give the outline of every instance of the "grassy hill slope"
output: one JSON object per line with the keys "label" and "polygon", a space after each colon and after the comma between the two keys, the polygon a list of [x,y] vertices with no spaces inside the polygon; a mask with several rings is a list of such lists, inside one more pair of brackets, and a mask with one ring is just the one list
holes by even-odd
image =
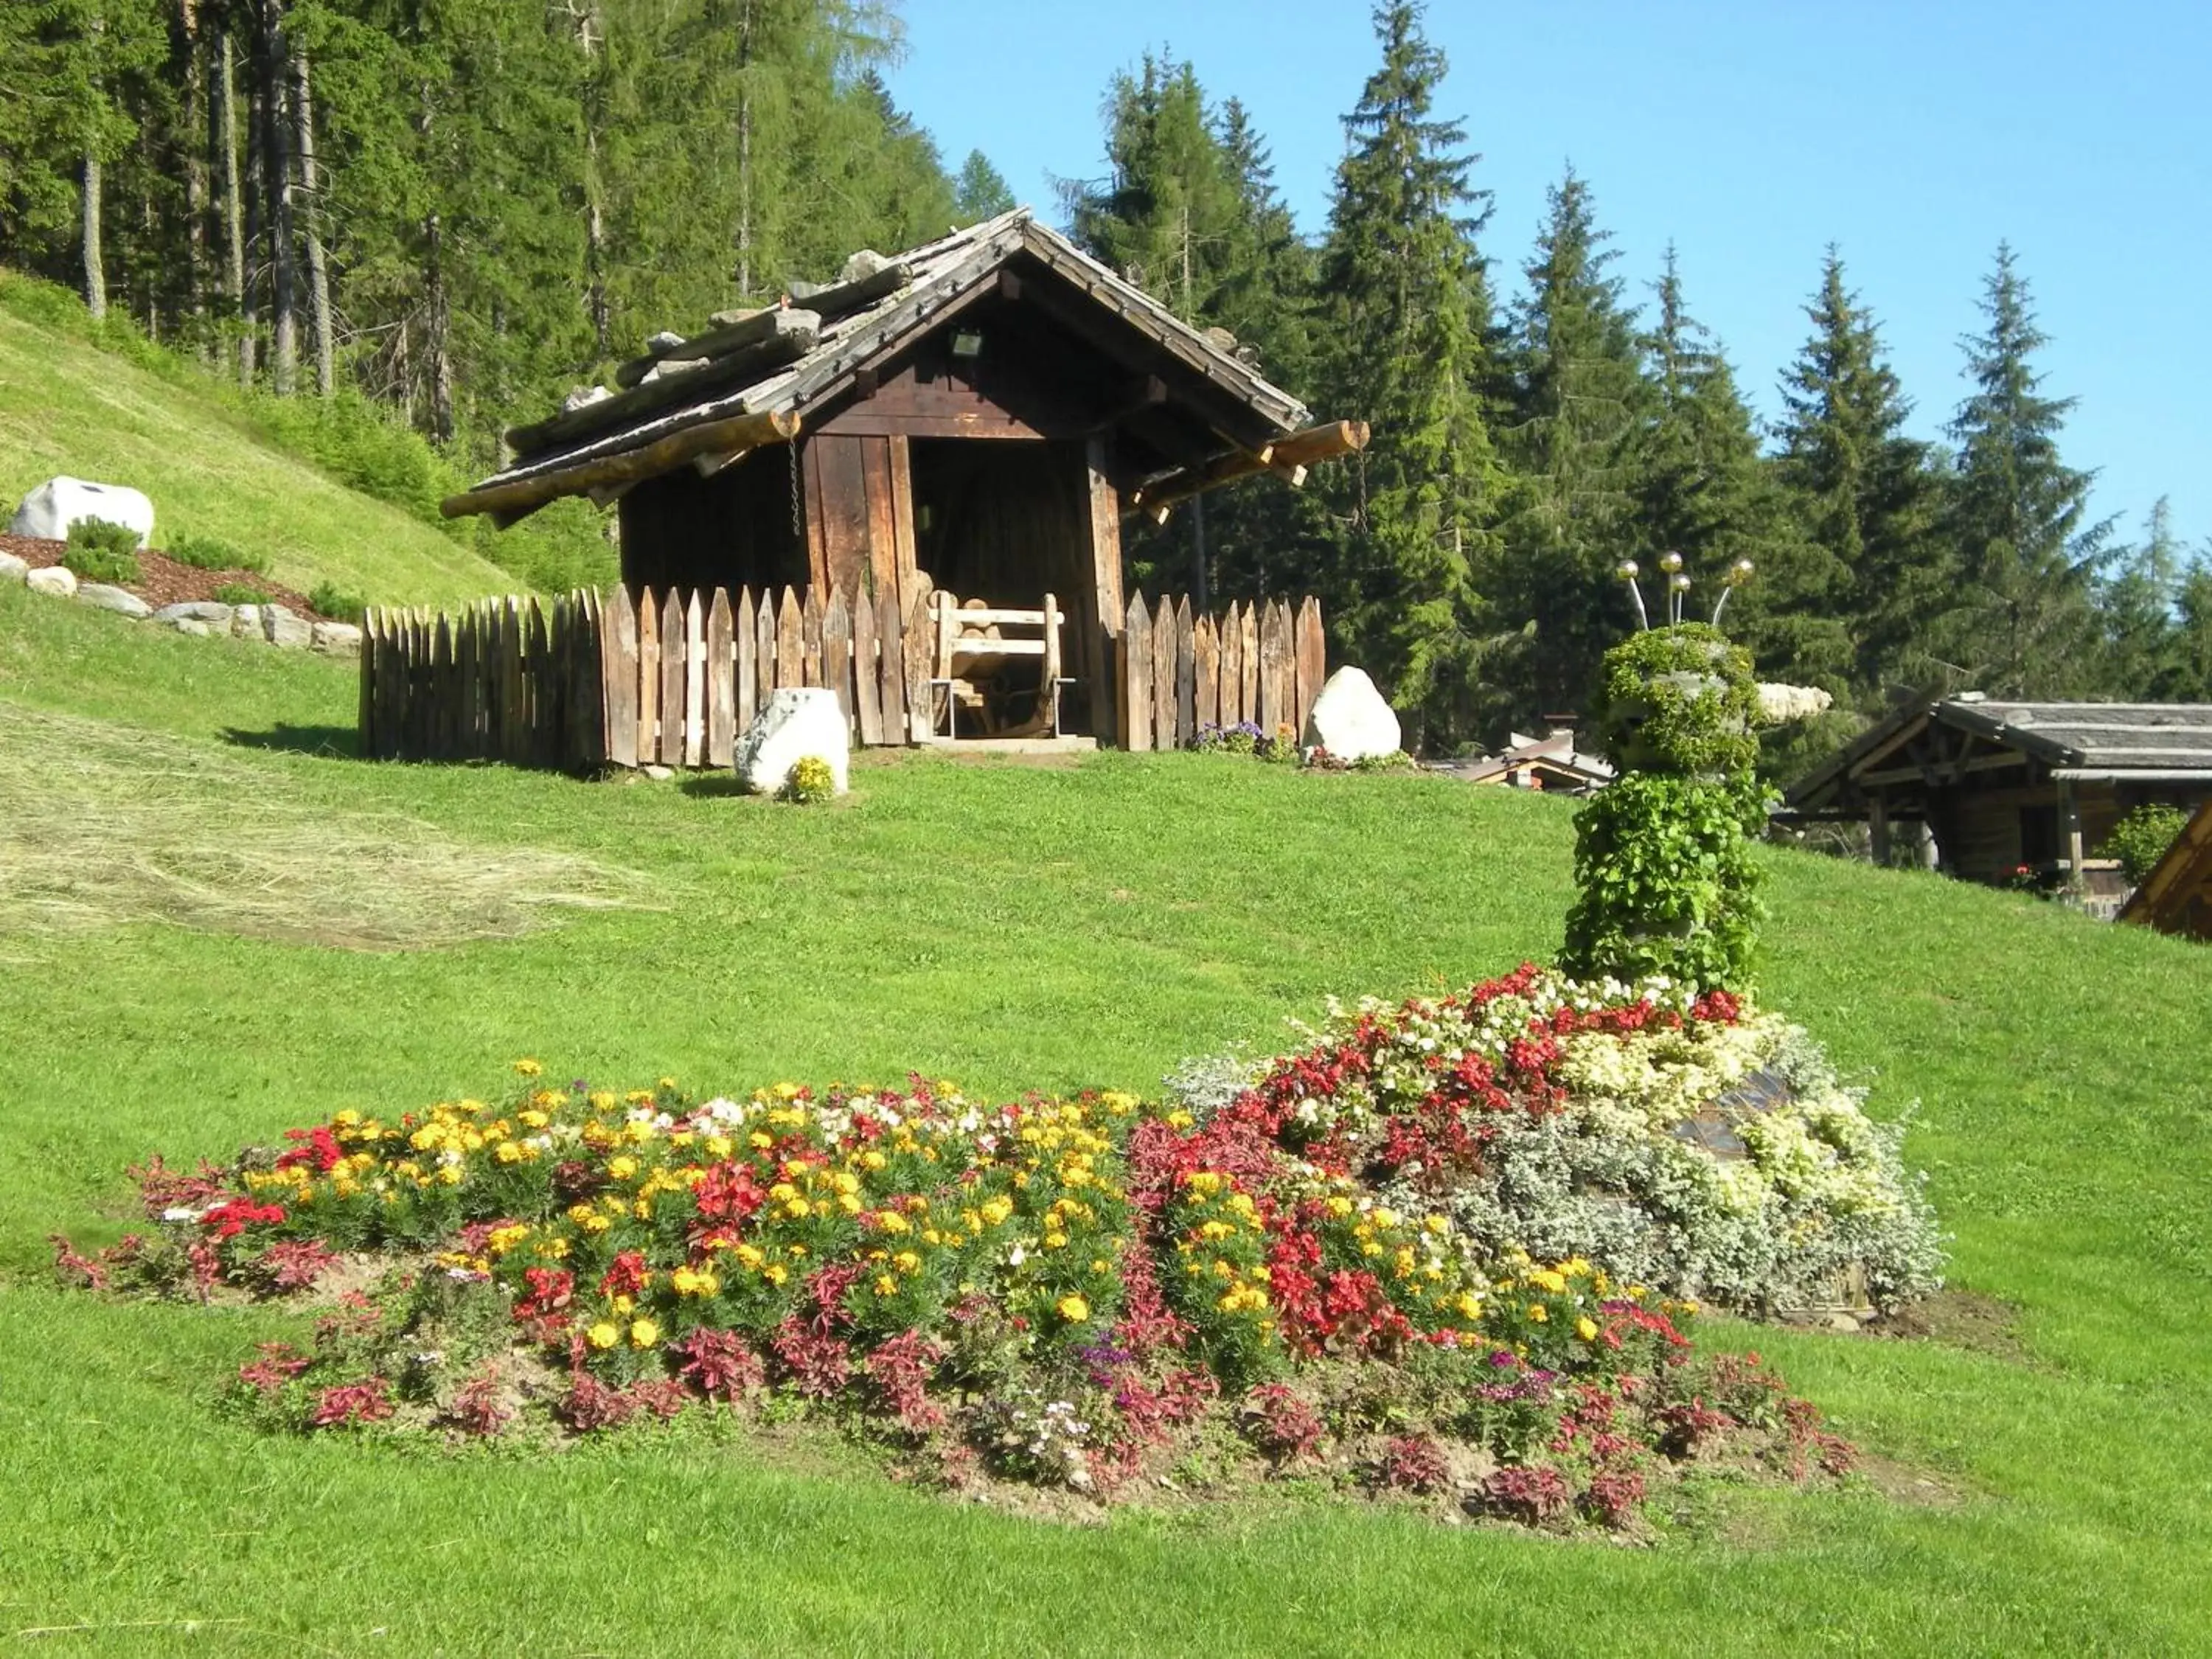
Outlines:
{"label": "grassy hill slope", "polygon": [[[1764,992],[1825,1037],[1885,1117],[1922,1102],[1907,1146],[1954,1237],[1955,1282],[2017,1310],[1999,1342],[1900,1341],[1710,1322],[1706,1340],[1761,1349],[1875,1458],[1875,1484],[1822,1497],[1715,1486],[1660,1548],[1634,1551],[1440,1527],[1314,1501],[1120,1516],[1101,1528],[1056,1527],[943,1503],[838,1467],[799,1468],[705,1418],[547,1458],[436,1455],[356,1443],[265,1439],[224,1419],[213,1395],[252,1341],[296,1334],[295,1315],[113,1304],[47,1288],[46,1235],[104,1241],[128,1224],[123,1164],[150,1151],[216,1157],[346,1106],[389,1110],[495,1087],[514,1056],[617,1086],[671,1073],[692,1087],[951,1074],[977,1091],[1152,1083],[1180,1059],[1239,1041],[1268,1048],[1324,997],[1457,983],[1554,949],[1568,887],[1570,804],[1415,776],[1307,776],[1204,756],[1104,757],[1068,769],[870,756],[846,802],[809,812],[735,798],[703,781],[583,783],[495,768],[372,767],[345,757],[353,681],[338,665],[133,630],[112,618],[0,589],[0,1437],[14,1498],[0,1524],[0,1597],[13,1630],[72,1626],[88,1650],[521,1652],[1371,1653],[2207,1652],[2201,1568],[2212,1555],[2211,1137],[2202,1063],[2212,1031],[2212,952],[1931,878],[1776,854]],[[428,949],[333,949],[350,906],[389,905],[401,936],[507,870],[550,857],[622,908],[531,913],[538,930]],[[207,845],[221,878],[196,884],[175,825],[240,803],[290,831],[277,846]],[[17,834],[46,793],[72,791],[73,884]],[[384,879],[317,901],[313,875],[367,860]],[[272,929],[263,892],[290,893],[305,935]]]}
{"label": "grassy hill slope", "polygon": [[155,501],[159,546],[185,534],[210,535],[270,556],[274,580],[304,593],[325,580],[380,603],[448,603],[516,587],[514,578],[416,516],[352,490],[265,441],[240,411],[191,374],[165,378],[91,342],[82,328],[60,327],[46,287],[0,272],[0,514],[10,514],[27,490],[51,476],[64,474],[141,489]]}

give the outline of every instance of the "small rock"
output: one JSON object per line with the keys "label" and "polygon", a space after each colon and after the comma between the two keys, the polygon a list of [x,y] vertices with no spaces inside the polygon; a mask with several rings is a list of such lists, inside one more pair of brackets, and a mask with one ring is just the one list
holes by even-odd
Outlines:
{"label": "small rock", "polygon": [[152,615],[152,607],[143,599],[123,588],[100,583],[83,583],[78,586],[76,596],[79,600],[133,619],[143,619]]}
{"label": "small rock", "polygon": [[357,626],[337,622],[317,621],[312,624],[312,649],[325,654],[358,656],[362,648],[362,629]]}
{"label": "small rock", "polygon": [[213,601],[188,601],[165,605],[154,611],[152,619],[155,622],[172,625],[181,619],[190,619],[228,633],[233,615],[233,606]]}
{"label": "small rock", "polygon": [[248,604],[234,607],[231,621],[231,632],[234,637],[260,640],[266,638],[258,605]]}
{"label": "small rock", "polygon": [[216,630],[209,623],[189,617],[174,618],[168,625],[179,634],[194,637],[210,637]]}
{"label": "small rock", "polygon": [[687,337],[675,331],[664,330],[651,336],[647,342],[647,349],[655,355],[664,355],[683,345]]}
{"label": "small rock", "polygon": [[282,605],[268,604],[260,607],[264,637],[271,643],[284,648],[306,649],[313,643],[313,626],[307,620],[290,611]]}
{"label": "small rock", "polygon": [[1401,732],[1398,718],[1364,671],[1347,665],[1331,675],[1320,691],[1307,720],[1304,742],[1322,746],[1335,759],[1348,762],[1390,755],[1401,749]]}
{"label": "small rock", "polygon": [[58,597],[70,597],[76,592],[78,584],[74,574],[64,567],[57,565],[28,570],[26,581],[31,591]]}
{"label": "small rock", "polygon": [[674,777],[673,769],[656,763],[645,765],[641,769],[644,775],[648,779],[658,781],[664,781]]}
{"label": "small rock", "polygon": [[0,581],[21,583],[25,580],[30,568],[26,561],[13,554],[0,552]]}
{"label": "small rock", "polygon": [[1829,1329],[1845,1334],[1855,1334],[1861,1329],[1860,1321],[1850,1313],[1838,1311],[1831,1315],[1826,1322]]}
{"label": "small rock", "polygon": [[836,794],[848,789],[849,730],[834,690],[818,687],[777,689],[738,743],[734,767],[741,786],[752,793],[772,794],[781,789],[799,759],[815,756],[829,763]]}
{"label": "small rock", "polygon": [[574,388],[564,397],[562,404],[563,412],[572,412],[605,400],[614,395],[606,386],[595,385],[587,387],[580,386]]}
{"label": "small rock", "polygon": [[839,279],[841,284],[852,283],[876,275],[895,264],[896,260],[870,249],[863,249],[850,255],[841,270]]}

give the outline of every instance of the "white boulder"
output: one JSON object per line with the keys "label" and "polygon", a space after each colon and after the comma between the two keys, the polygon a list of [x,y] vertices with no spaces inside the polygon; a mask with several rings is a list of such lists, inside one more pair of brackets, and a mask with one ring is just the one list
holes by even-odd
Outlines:
{"label": "white boulder", "polygon": [[1759,719],[1763,725],[1779,726],[1813,717],[1827,711],[1833,703],[1832,695],[1824,689],[1764,682],[1756,685]]}
{"label": "white boulder", "polygon": [[836,793],[845,793],[848,786],[849,731],[835,692],[828,688],[787,688],[775,690],[739,740],[734,756],[736,774],[742,787],[753,793],[773,793],[783,788],[793,767],[802,757],[817,757],[830,763]]}
{"label": "white boulder", "polygon": [[27,576],[29,567],[27,561],[13,554],[0,552],[0,581],[21,584]]}
{"label": "white boulder", "polygon": [[264,640],[266,636],[261,614],[262,607],[252,603],[235,606],[231,617],[230,631],[234,637],[246,639]]}
{"label": "white boulder", "polygon": [[91,518],[124,525],[137,532],[138,548],[147,547],[155,522],[151,500],[137,489],[58,476],[37,486],[24,499],[15,516],[9,532],[17,536],[65,540],[71,524]]}
{"label": "white boulder", "polygon": [[27,574],[27,584],[31,591],[52,596],[68,598],[76,594],[78,585],[76,574],[64,567],[58,565],[31,569]]}
{"label": "white boulder", "polygon": [[163,606],[155,611],[151,619],[157,623],[173,626],[185,619],[202,624],[203,628],[228,633],[234,609],[227,605],[213,601],[184,601]]}
{"label": "white boulder", "polygon": [[1399,751],[1402,735],[1398,718],[1364,671],[1347,665],[1330,676],[1320,691],[1308,717],[1304,741],[1309,745],[1319,745],[1338,760],[1351,761],[1385,756]]}
{"label": "white boulder", "polygon": [[326,654],[356,656],[360,653],[363,635],[361,627],[343,623],[318,620],[312,624],[312,649]]}

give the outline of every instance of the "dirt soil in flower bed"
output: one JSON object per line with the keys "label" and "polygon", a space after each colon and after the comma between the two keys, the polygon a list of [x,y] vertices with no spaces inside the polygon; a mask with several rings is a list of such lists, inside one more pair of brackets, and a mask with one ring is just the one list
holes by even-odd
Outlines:
{"label": "dirt soil in flower bed", "polygon": [[[217,588],[228,585],[247,585],[259,591],[264,601],[280,604],[304,617],[320,617],[303,595],[245,570],[205,570],[170,559],[166,554],[149,549],[136,554],[143,574],[138,581],[111,584],[135,594],[156,609],[176,603],[216,600]],[[67,544],[61,540],[0,535],[0,550],[21,557],[34,568],[61,565]]]}

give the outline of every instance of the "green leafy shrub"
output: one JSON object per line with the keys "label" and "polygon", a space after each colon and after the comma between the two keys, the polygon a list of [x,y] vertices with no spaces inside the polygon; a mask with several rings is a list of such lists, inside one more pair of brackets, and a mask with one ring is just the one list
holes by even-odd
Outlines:
{"label": "green leafy shrub", "polygon": [[1747,982],[1762,907],[1754,894],[1759,874],[1749,841],[1765,817],[1765,791],[1756,778],[1756,690],[1750,655],[1707,624],[1686,624],[1640,634],[1607,653],[1594,714],[1620,777],[1589,801],[1578,817],[1576,871],[1578,896],[1568,915],[1562,963],[1573,975],[1633,982],[1656,976],[1700,988],[1741,988]]}
{"label": "green leafy shrub", "polygon": [[79,577],[97,582],[131,583],[141,580],[142,570],[137,556],[137,535],[131,527],[96,518],[76,520],[70,526],[61,562]]}
{"label": "green leafy shrub", "polygon": [[315,586],[308,596],[309,607],[319,615],[330,620],[358,625],[364,621],[367,602],[357,596],[342,591],[327,580]]}
{"label": "green leafy shrub", "polygon": [[249,583],[223,583],[215,589],[214,598],[216,602],[232,605],[257,605],[264,601],[267,595],[258,587]]}
{"label": "green leafy shrub", "polygon": [[814,805],[828,802],[835,794],[835,775],[830,763],[821,757],[806,756],[796,762],[787,779],[781,793],[785,799],[798,805]]}
{"label": "green leafy shrub", "polygon": [[245,571],[258,574],[268,574],[270,562],[265,555],[245,550],[218,538],[202,536],[179,537],[167,550],[169,558],[194,568],[219,571]]}
{"label": "green leafy shrub", "polygon": [[2104,855],[2119,860],[2130,885],[2141,885],[2185,826],[2189,818],[2181,809],[2166,804],[2145,804],[2131,810],[2121,818],[2106,839],[2101,850]]}

